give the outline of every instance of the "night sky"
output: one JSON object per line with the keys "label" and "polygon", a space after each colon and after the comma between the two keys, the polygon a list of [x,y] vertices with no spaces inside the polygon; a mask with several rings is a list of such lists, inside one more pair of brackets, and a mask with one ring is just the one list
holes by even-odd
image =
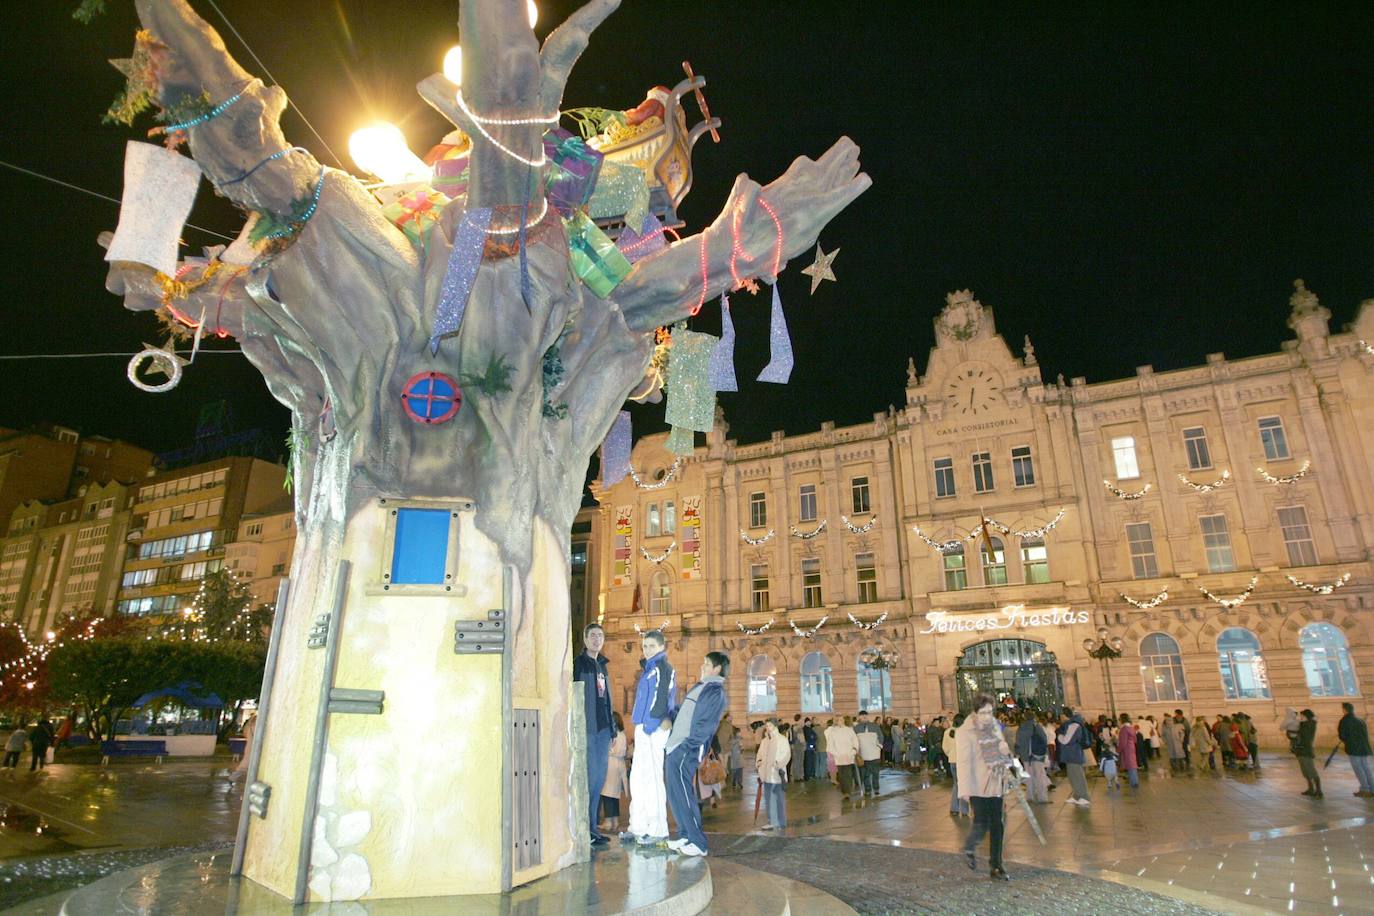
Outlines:
{"label": "night sky", "polygon": [[[853,137],[875,185],[823,232],[822,245],[843,248],[833,267],[840,281],[809,297],[808,253],[791,262],[780,286],[798,360],[790,386],[752,382],[767,360],[767,296],[733,298],[742,393],[722,395],[733,436],[743,441],[863,420],[901,400],[908,355],[923,369],[945,292],[967,287],[996,312],[998,329],[1016,349],[1029,333],[1047,381],[1059,373],[1100,381],[1130,375],[1144,362],[1160,370],[1201,363],[1210,351],[1234,357],[1275,351],[1285,338],[1292,279],[1303,276],[1342,327],[1374,289],[1374,54],[1374,4],[1098,5],[1023,12],[1011,5],[629,0],[597,33],[570,82],[563,105],[630,108],[656,83],[674,84],[684,58],[706,77],[711,111],[723,119],[722,143],[697,145],[695,185],[681,211],[692,233],[715,217],[737,172],[772,181],[798,155],[818,156],[841,133]],[[422,154],[448,127],[412,90],[457,39],[455,0],[309,2],[219,0],[219,5],[348,168],[347,135],[376,117],[396,121]],[[136,22],[131,1],[109,0],[110,12],[87,27],[68,18],[77,0],[48,0],[7,18],[0,159],[119,197],[124,143],[153,124],[147,115],[133,130],[99,123],[123,79],[104,60],[129,55]],[[132,315],[104,290],[99,231],[116,226],[117,206],[1,169],[7,273],[0,354],[125,351],[156,339],[153,317]],[[201,357],[169,395],[141,394],[125,380],[123,359],[0,361],[0,425],[19,426],[47,419],[165,450],[188,442],[201,404],[225,397],[240,425],[284,435],[289,420],[239,355]],[[191,222],[233,235],[243,219],[203,184]],[[195,3],[250,72],[265,76],[206,1]],[[286,134],[330,165],[339,165],[290,110]],[[578,4],[542,0],[540,37]],[[662,405],[636,409],[636,430],[661,429]],[[718,334],[718,310],[709,305],[693,326]],[[195,247],[218,241],[188,227],[184,238]]]}

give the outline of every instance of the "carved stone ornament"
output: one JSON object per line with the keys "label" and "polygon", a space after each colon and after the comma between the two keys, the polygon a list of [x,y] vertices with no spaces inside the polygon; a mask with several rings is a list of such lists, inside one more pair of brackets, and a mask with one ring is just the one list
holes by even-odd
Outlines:
{"label": "carved stone ornament", "polygon": [[961,341],[967,341],[973,339],[981,328],[983,320],[983,307],[970,291],[966,289],[947,294],[945,307],[937,320],[937,328],[944,336]]}

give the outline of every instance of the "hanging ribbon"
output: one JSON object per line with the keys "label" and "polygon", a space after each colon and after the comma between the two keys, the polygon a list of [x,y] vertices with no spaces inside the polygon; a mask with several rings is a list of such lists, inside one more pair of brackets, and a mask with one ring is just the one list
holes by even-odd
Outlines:
{"label": "hanging ribbon", "polygon": [[695,434],[692,430],[681,427],[673,427],[667,440],[665,446],[670,453],[677,455],[692,455],[695,447]]}
{"label": "hanging ribbon", "polygon": [[457,229],[442,288],[433,331],[430,340],[431,354],[437,354],[440,339],[454,335],[458,332],[481,262],[487,233],[493,214],[492,208],[475,208],[465,212]]}
{"label": "hanging ribbon", "polygon": [[787,384],[794,365],[794,356],[776,282],[772,286],[772,305],[770,325],[770,362],[758,376],[757,381],[781,384]]}
{"label": "hanging ribbon", "polygon": [[714,391],[719,392],[723,391],[734,392],[738,391],[734,362],[735,332],[727,296],[723,293],[720,300],[721,308],[722,335],[712,352],[710,366],[710,382]]}
{"label": "hanging ribbon", "polygon": [[531,285],[528,271],[527,252],[527,236],[530,201],[530,196],[535,178],[534,168],[527,168],[528,179],[525,198],[520,217],[520,227],[518,237],[520,280],[521,294],[528,313],[532,316],[531,291]]}
{"label": "hanging ribbon", "polygon": [[630,468],[632,437],[631,414],[627,411],[620,411],[612,425],[601,447],[600,463],[603,485],[607,487],[613,486],[625,478]]}

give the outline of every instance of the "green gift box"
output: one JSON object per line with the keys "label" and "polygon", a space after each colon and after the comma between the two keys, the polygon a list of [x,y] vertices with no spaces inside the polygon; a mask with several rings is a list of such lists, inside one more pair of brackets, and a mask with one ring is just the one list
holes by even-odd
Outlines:
{"label": "green gift box", "polygon": [[606,298],[632,270],[632,265],[611,239],[583,212],[579,211],[570,218],[564,220],[570,251],[570,261],[575,274],[600,298]]}
{"label": "green gift box", "polygon": [[384,205],[383,214],[417,246],[422,246],[426,234],[438,220],[444,207],[451,201],[448,197],[427,186],[421,186]]}

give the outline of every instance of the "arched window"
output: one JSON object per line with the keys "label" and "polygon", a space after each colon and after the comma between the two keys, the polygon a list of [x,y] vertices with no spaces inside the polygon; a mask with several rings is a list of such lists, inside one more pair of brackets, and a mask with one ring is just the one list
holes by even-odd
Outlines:
{"label": "arched window", "polygon": [[1271,695],[1267,674],[1267,667],[1263,657],[1259,640],[1251,630],[1240,627],[1231,627],[1222,632],[1217,639],[1217,646],[1222,684],[1226,699],[1270,699]]}
{"label": "arched window", "polygon": [[1172,637],[1162,633],[1152,633],[1142,640],[1140,650],[1140,666],[1145,695],[1147,702],[1174,702],[1188,699],[1188,692],[1182,664],[1179,645]]}
{"label": "arched window", "polygon": [[967,574],[965,554],[963,543],[953,549],[943,553],[942,560],[946,590],[960,590],[967,587]]}
{"label": "arched window", "polygon": [[777,707],[776,682],[776,668],[769,656],[762,654],[751,658],[748,668],[748,713],[774,713]]}
{"label": "arched window", "polygon": [[860,660],[856,662],[857,680],[858,709],[868,711],[875,715],[891,708],[892,704],[891,682],[889,669],[874,669]]}
{"label": "arched window", "polygon": [[1043,536],[1034,538],[1021,538],[1020,543],[1021,557],[1025,584],[1049,583],[1047,550]]}
{"label": "arched window", "polygon": [[1330,623],[1320,622],[1309,624],[1301,630],[1299,642],[1302,653],[1302,662],[1311,696],[1318,697],[1356,696],[1358,693],[1346,637],[1339,629]]}
{"label": "arched window", "polygon": [[[1007,584],[1007,576],[1004,545],[1001,539],[996,537],[980,538],[980,555],[984,584],[988,586],[998,586]],[[991,552],[988,551],[991,544]]]}
{"label": "arched window", "polygon": [[671,613],[671,588],[669,574],[664,570],[660,569],[653,574],[650,585],[650,613],[654,615],[666,615]]}
{"label": "arched window", "polygon": [[833,708],[833,688],[831,667],[825,654],[821,652],[811,652],[804,657],[800,667],[801,689],[801,712],[808,713],[831,712]]}

